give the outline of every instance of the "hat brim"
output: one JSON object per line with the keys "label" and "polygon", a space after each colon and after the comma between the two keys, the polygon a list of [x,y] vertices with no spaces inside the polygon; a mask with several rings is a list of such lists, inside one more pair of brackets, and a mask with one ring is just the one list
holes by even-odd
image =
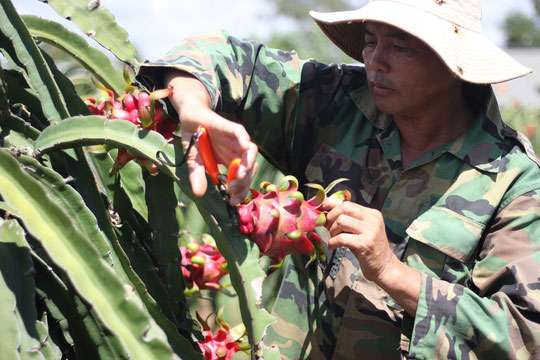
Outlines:
{"label": "hat brim", "polygon": [[532,73],[531,69],[522,65],[490,41],[482,33],[463,27],[459,27],[433,14],[396,2],[374,1],[357,10],[327,13],[321,13],[310,11],[310,14],[328,38],[348,55],[363,63],[362,55],[364,32],[364,22],[369,21],[379,22],[394,26],[412,35],[426,43],[442,60],[453,74],[465,81],[480,84],[490,84],[502,82],[517,78]]}

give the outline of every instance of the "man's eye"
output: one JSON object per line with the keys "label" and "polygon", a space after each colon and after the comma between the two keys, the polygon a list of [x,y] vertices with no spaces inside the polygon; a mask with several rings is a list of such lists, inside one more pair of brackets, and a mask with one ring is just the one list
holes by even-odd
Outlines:
{"label": "man's eye", "polygon": [[409,49],[407,48],[402,46],[396,45],[394,43],[393,48],[397,51],[406,51]]}
{"label": "man's eye", "polygon": [[377,42],[376,44],[376,41],[372,40],[365,40],[364,43],[365,41],[365,46],[369,47],[373,47],[376,46]]}

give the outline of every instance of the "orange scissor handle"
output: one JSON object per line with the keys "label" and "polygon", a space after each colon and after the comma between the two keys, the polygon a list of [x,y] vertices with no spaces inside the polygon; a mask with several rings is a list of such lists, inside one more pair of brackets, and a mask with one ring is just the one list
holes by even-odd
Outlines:
{"label": "orange scissor handle", "polygon": [[230,163],[228,169],[227,181],[227,185],[233,180],[236,178],[236,173],[241,163],[241,158],[234,158]]}
{"label": "orange scissor handle", "polygon": [[217,163],[212,150],[209,135],[207,129],[203,126],[199,126],[197,130],[198,141],[199,151],[201,155],[204,165],[214,185],[218,186],[220,182],[218,178],[219,174]]}
{"label": "orange scissor handle", "polygon": [[[208,131],[205,127],[201,125],[197,130],[197,136],[199,148],[200,153],[205,167],[214,185],[218,186],[221,182],[220,175],[218,168],[217,163],[212,150],[211,145],[210,139]],[[228,172],[226,184],[235,179],[238,168],[241,162],[241,158],[234,158],[230,163],[228,168]]]}

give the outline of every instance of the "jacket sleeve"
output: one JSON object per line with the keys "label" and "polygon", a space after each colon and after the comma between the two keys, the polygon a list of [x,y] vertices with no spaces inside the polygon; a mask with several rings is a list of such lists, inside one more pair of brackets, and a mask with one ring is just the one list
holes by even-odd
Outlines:
{"label": "jacket sleeve", "polygon": [[472,284],[468,287],[454,284],[424,275],[409,352],[412,358],[443,358],[528,359],[540,356],[540,190],[533,190],[512,200],[509,204],[500,210],[492,223],[481,250],[478,261],[472,271]]}
{"label": "jacket sleeve", "polygon": [[255,41],[237,39],[222,31],[203,36],[188,38],[169,51],[163,59],[142,64],[138,76],[139,80],[150,87],[162,88],[164,75],[168,69],[176,69],[187,72],[198,78],[207,88],[215,111],[229,119],[243,124],[263,155],[284,173],[296,176],[303,182],[305,168],[321,142],[332,144],[341,130],[347,131],[349,121],[360,114],[350,97],[350,93],[365,86],[365,73],[362,66],[325,64],[312,60],[300,60],[296,53],[269,48]]}
{"label": "jacket sleeve", "polygon": [[143,83],[148,84],[150,79],[154,87],[163,87],[163,76],[168,69],[176,69],[187,72],[198,78],[207,87],[214,110],[223,116],[234,121],[242,122],[263,154],[270,154],[274,163],[283,170],[286,166],[285,162],[292,145],[296,126],[300,125],[295,122],[303,62],[295,52],[289,52],[268,48],[258,42],[238,39],[229,35],[224,30],[207,35],[189,38],[180,43],[172,49],[161,59],[143,64],[140,69],[138,77]]}

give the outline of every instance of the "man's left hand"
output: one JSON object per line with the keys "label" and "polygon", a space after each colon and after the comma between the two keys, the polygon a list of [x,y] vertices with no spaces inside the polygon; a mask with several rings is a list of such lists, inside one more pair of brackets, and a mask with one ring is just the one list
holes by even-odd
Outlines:
{"label": "man's left hand", "polygon": [[350,249],[359,261],[364,276],[369,280],[377,282],[387,273],[387,270],[399,263],[399,259],[394,255],[389,245],[385,229],[384,219],[380,211],[362,206],[358,204],[348,201],[335,200],[329,197],[322,206],[326,209],[331,209],[327,216],[326,226],[330,232],[331,238],[327,246],[332,250],[341,247],[346,247]]}
{"label": "man's left hand", "polygon": [[323,204],[323,209],[328,210],[326,226],[329,230],[331,238],[328,242],[328,248],[332,250],[341,247],[348,247],[358,260],[364,277],[374,282],[383,289],[411,315],[415,317],[421,285],[421,275],[419,271],[401,262],[393,252],[389,244],[385,229],[384,219],[380,211],[351,202],[328,198]]}

